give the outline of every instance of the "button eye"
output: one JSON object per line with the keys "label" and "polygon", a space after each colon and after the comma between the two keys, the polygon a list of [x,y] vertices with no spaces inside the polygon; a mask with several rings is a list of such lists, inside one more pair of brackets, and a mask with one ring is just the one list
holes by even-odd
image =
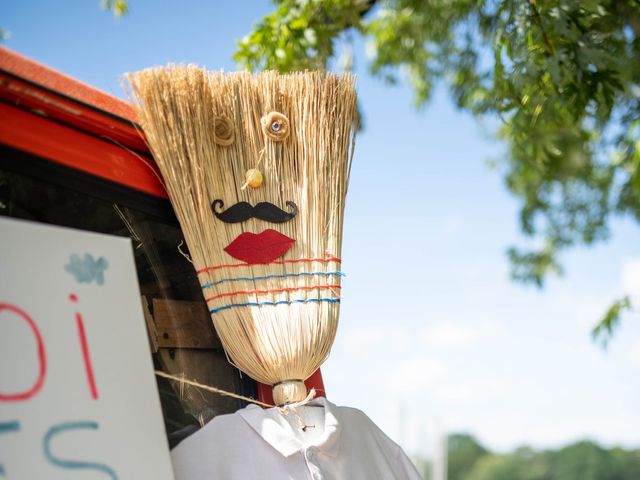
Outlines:
{"label": "button eye", "polygon": [[271,112],[261,118],[261,124],[263,132],[269,139],[280,142],[286,139],[289,135],[289,122],[286,116],[278,112]]}
{"label": "button eye", "polygon": [[224,146],[228,146],[232,144],[234,140],[234,130],[232,121],[228,117],[222,116],[216,116],[214,120],[214,141],[219,145]]}

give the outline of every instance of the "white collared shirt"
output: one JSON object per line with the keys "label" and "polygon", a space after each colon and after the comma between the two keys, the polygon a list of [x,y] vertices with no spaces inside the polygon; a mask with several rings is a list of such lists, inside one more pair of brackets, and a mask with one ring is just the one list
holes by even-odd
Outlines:
{"label": "white collared shirt", "polygon": [[[173,449],[171,454],[176,480],[241,480],[261,479],[272,480],[289,479],[364,480],[385,479],[420,480],[420,475],[399,446],[390,439],[361,411],[346,407],[339,407],[321,397],[304,407],[298,407],[298,418],[291,413],[283,417],[277,408],[265,409],[251,405],[232,414],[218,416]],[[301,424],[309,425],[305,432],[301,429]]]}

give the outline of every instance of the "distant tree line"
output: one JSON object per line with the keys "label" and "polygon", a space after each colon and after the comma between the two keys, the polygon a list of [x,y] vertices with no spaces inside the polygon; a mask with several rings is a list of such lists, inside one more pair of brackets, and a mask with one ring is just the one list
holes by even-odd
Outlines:
{"label": "distant tree line", "polygon": [[[527,447],[521,447],[510,453],[502,454],[491,452],[468,434],[453,434],[448,437],[448,480],[640,480],[640,449],[630,450],[619,448],[605,448],[591,441],[586,440],[571,444],[558,450],[537,450]],[[429,462],[419,461],[425,480],[431,480],[431,466]]]}

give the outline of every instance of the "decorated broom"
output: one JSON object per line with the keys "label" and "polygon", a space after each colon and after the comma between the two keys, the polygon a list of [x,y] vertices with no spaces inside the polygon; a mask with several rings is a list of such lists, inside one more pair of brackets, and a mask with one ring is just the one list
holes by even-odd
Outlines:
{"label": "decorated broom", "polygon": [[319,368],[330,352],[338,323],[341,281],[341,247],[344,209],[356,119],[356,100],[353,76],[316,72],[282,75],[272,72],[258,74],[209,72],[196,67],[170,66],[145,70],[127,76],[139,108],[139,118],[185,237],[215,328],[232,363],[255,380],[273,386],[273,396],[277,406],[297,402],[308,395],[303,381]]}

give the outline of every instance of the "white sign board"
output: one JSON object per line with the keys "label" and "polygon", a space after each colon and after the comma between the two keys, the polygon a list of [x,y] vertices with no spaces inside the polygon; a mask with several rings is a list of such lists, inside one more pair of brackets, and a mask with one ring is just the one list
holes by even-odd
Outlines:
{"label": "white sign board", "polygon": [[0,218],[0,478],[12,479],[109,480],[147,479],[162,480],[173,478],[167,443],[142,310],[130,240],[111,236]]}

